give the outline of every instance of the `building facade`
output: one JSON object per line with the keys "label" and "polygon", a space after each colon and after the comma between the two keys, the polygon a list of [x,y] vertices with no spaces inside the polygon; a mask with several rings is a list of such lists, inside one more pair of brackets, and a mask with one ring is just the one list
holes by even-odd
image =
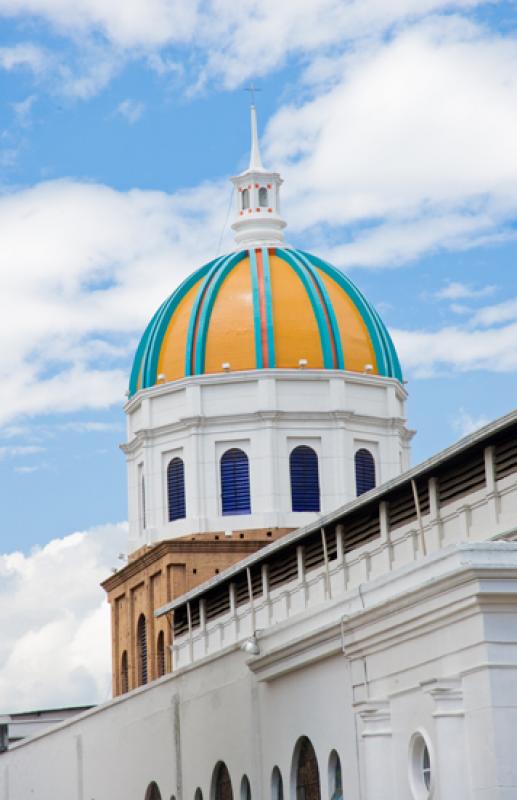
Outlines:
{"label": "building facade", "polygon": [[517,762],[515,758],[517,683],[517,416],[515,412],[395,479],[308,526],[283,537],[158,610],[159,619],[173,616],[176,670],[0,755],[0,800],[76,800],[225,800],[229,798],[396,800],[508,800],[517,796]]}
{"label": "building facade", "polygon": [[130,540],[127,564],[104,583],[112,609],[114,699],[20,743],[0,755],[0,800],[285,800],[516,800],[517,783],[517,411],[491,424],[415,468],[409,468],[410,433],[405,422],[406,392],[392,341],[374,309],[342,274],[319,258],[284,245],[278,175],[262,167],[253,109],[250,169],[234,179],[236,251],[200,268],[167,299],[150,322],[136,353],[127,403]]}
{"label": "building facade", "polygon": [[144,333],[134,359],[126,407],[128,441],[122,446],[127,458],[129,536],[127,565],[104,583],[112,610],[114,694],[135,687],[171,668],[171,630],[154,619],[154,610],[283,534],[306,525],[366,491],[393,478],[409,467],[411,433],[406,426],[406,391],[395,347],[376,310],[343,273],[318,257],[287,245],[283,238],[286,225],[280,210],[281,175],[264,169],[260,155],[255,108],[251,110],[251,155],[248,169],[232,179],[235,191],[234,229],[236,250],[213,260],[190,275],[157,310]]}

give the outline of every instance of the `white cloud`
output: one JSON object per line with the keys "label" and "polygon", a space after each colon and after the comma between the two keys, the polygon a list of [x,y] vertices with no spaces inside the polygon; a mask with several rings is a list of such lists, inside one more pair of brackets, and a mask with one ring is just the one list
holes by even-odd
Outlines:
{"label": "white cloud", "polygon": [[0,447],[0,459],[31,455],[43,452],[44,448],[38,445],[21,445],[17,446],[4,446]]}
{"label": "white cloud", "polygon": [[381,31],[398,22],[415,19],[440,10],[467,9],[483,4],[483,0],[391,0],[390,4],[381,0],[285,0],[280,4],[273,0],[264,0],[259,4],[237,4],[230,0],[210,0],[202,3],[197,0],[134,0],[124,3],[113,0],[74,0],[73,4],[66,0],[0,0],[0,15],[30,15],[48,20],[62,32],[100,32],[117,47],[158,47],[177,42],[210,43],[217,53],[212,63],[229,77],[238,66],[246,80],[247,64],[255,64],[255,72],[270,68],[282,62],[288,53],[295,51],[311,51],[320,47]]}
{"label": "white cloud", "polygon": [[434,331],[418,330],[393,330],[392,334],[404,368],[412,372],[415,377],[425,378],[444,372],[460,372],[484,370],[495,372],[507,372],[517,370],[517,322],[506,326],[488,329],[448,326]]}
{"label": "white cloud", "polygon": [[28,465],[16,466],[13,471],[20,474],[27,475],[32,474],[48,468],[48,465],[45,463],[34,465]]}
{"label": "white cloud", "polygon": [[94,703],[106,700],[110,694],[110,633],[109,610],[104,593],[99,584],[117,563],[117,554],[126,547],[127,525],[107,525],[54,540],[27,555],[17,552],[0,555],[0,626],[2,633],[0,640],[0,713],[39,708]]}
{"label": "white cloud", "polygon": [[477,324],[483,326],[490,326],[517,320],[517,298],[511,298],[509,300],[480,309],[476,313],[473,318],[473,324]]}
{"label": "white cloud", "polygon": [[30,124],[32,109],[36,100],[36,95],[30,95],[22,101],[16,102],[12,104],[15,115],[19,125],[26,127]]}
{"label": "white cloud", "polygon": [[463,408],[460,408],[456,417],[452,421],[452,427],[461,437],[466,436],[483,427],[491,421],[489,418],[482,415],[478,416],[474,416]]}
{"label": "white cloud", "polygon": [[141,102],[128,98],[117,105],[116,113],[124,118],[131,124],[133,124],[140,120],[145,110],[145,105]]}
{"label": "white cloud", "polygon": [[[47,68],[49,61],[49,56],[43,49],[31,43],[20,43],[15,45],[0,47],[0,68],[9,71],[19,68],[27,68],[37,74],[41,73]],[[0,14],[2,8],[0,0]]]}
{"label": "white cloud", "polygon": [[435,297],[439,299],[452,300],[483,298],[492,294],[496,291],[496,287],[492,285],[488,285],[477,289],[467,284],[457,281],[451,281],[435,293]]}
{"label": "white cloud", "polygon": [[100,185],[58,180],[0,196],[0,247],[3,262],[10,269],[0,271],[0,304],[3,322],[0,332],[0,377],[2,384],[1,425],[21,416],[104,408],[117,403],[122,404],[128,379],[128,364],[150,315],[186,274],[213,257],[227,210],[229,188],[207,185],[171,196],[161,192],[131,191],[124,194]]}
{"label": "white cloud", "polygon": [[63,423],[56,426],[59,430],[70,431],[76,433],[95,433],[123,431],[125,427],[120,423],[107,422],[97,421],[70,421],[72,422]]}
{"label": "white cloud", "polygon": [[[313,226],[326,228],[359,223],[363,226],[352,242],[333,247],[329,253],[339,265],[397,265],[439,248],[462,249],[514,237],[513,231],[505,226],[517,212],[517,157],[513,143],[517,130],[517,40],[500,36],[459,18],[433,18],[400,30],[390,38],[353,49],[343,58],[335,59],[333,83],[299,106],[285,106],[271,119],[266,132],[266,161],[282,168],[286,178],[285,198],[291,224],[301,231]],[[480,154],[490,152],[491,158],[480,158]]]}

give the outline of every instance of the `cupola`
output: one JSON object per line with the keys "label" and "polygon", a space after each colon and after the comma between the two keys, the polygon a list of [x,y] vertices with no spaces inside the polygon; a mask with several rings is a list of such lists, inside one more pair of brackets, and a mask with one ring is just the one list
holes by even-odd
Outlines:
{"label": "cupola", "polygon": [[256,107],[251,105],[251,150],[249,168],[239,175],[231,178],[235,191],[235,220],[231,226],[235,233],[235,240],[238,247],[261,246],[273,246],[283,243],[283,229],[287,226],[280,214],[280,187],[283,181],[279,173],[270,171],[264,168],[261,158],[258,134]]}

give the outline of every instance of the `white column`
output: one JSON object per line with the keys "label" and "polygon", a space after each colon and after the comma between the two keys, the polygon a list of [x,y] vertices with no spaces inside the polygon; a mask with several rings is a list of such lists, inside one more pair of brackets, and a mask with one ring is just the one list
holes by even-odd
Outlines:
{"label": "white column", "polygon": [[466,761],[466,744],[463,696],[460,678],[451,680],[433,681],[422,685],[424,690],[430,695],[434,702],[435,739],[432,743],[431,766],[436,795],[441,800],[467,800],[471,797],[469,772]]}
{"label": "white column", "polygon": [[363,744],[362,750],[363,758],[362,770],[364,785],[364,800],[393,800],[394,794],[391,719],[389,701],[379,701],[365,705],[359,713],[363,724],[362,736]]}

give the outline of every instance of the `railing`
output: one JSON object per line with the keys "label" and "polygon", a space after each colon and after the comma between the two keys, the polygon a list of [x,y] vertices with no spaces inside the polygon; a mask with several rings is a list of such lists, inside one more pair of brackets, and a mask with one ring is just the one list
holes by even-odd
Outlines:
{"label": "railing", "polygon": [[180,668],[238,642],[258,630],[269,628],[323,602],[343,596],[367,582],[372,581],[454,543],[499,538],[514,525],[517,514],[517,440],[511,439],[462,453],[438,466],[430,477],[409,481],[371,503],[343,515],[338,522],[322,532],[312,531],[300,542],[288,543],[264,559],[258,552],[257,562],[250,567],[252,603],[246,571],[237,573],[230,583],[224,582],[175,610],[173,655],[174,669]]}

